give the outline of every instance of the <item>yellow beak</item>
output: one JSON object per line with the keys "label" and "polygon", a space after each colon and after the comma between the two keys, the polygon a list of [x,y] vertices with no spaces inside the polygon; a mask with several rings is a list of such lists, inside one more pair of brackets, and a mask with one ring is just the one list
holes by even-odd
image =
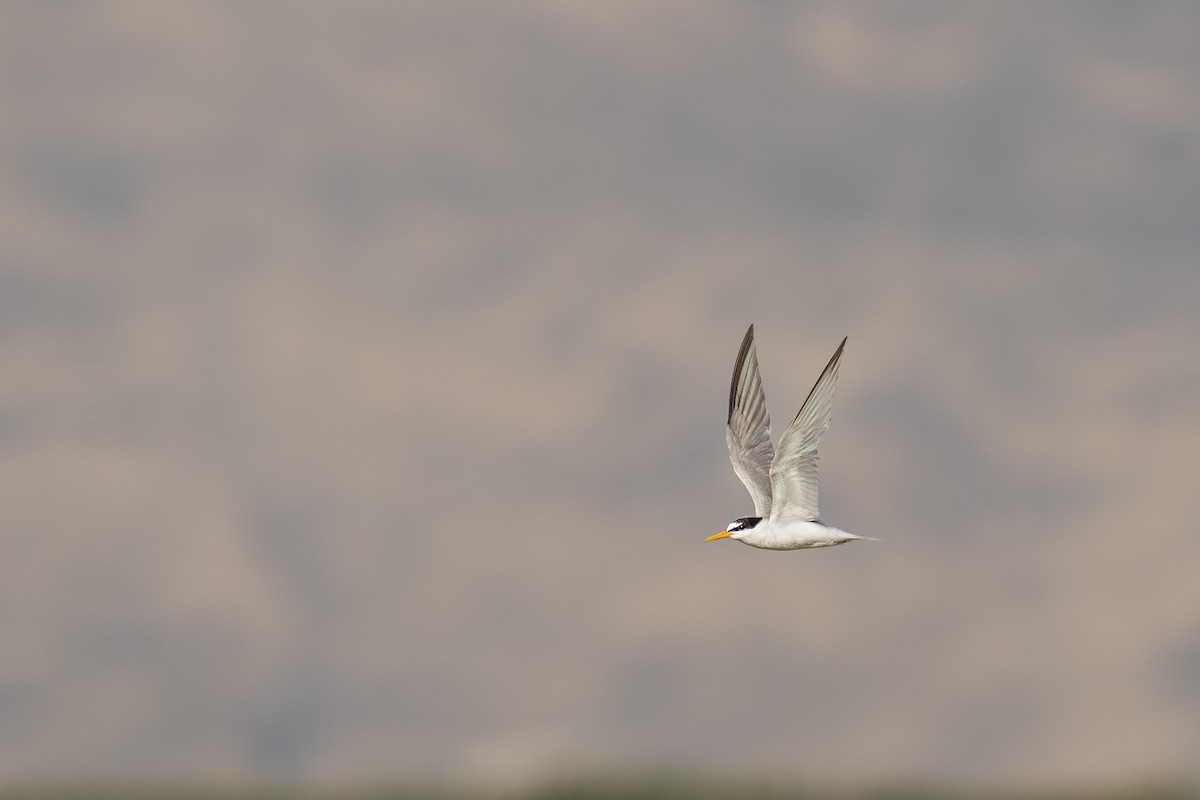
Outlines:
{"label": "yellow beak", "polygon": [[718,539],[731,537],[731,534],[727,531],[721,531],[705,539],[702,543],[710,542]]}

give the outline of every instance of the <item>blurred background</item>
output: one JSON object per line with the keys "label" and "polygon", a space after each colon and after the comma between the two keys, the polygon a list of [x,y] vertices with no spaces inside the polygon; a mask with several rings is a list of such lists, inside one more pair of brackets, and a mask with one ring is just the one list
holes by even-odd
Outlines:
{"label": "blurred background", "polygon": [[[856,785],[903,780],[1000,787],[1200,780],[1200,16],[1194,3],[458,2],[6,2],[0,8],[0,786],[139,781],[515,785],[567,774],[651,774]],[[782,554],[701,539],[753,508],[728,464],[723,430],[732,360],[752,321],[777,433],[792,416],[842,336],[849,335],[832,427],[822,446],[822,513],[831,524],[888,541]]]}

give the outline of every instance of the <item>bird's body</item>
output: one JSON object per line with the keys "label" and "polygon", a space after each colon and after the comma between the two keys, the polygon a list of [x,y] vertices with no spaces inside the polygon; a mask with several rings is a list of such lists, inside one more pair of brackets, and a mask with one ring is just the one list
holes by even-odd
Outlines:
{"label": "bird's body", "polygon": [[[828,547],[854,540],[867,538],[849,533],[817,521],[798,520],[781,523],[773,523],[769,520],[761,519],[755,526],[729,532],[729,537],[758,548],[774,550],[790,550]],[[756,518],[743,518],[751,520]]]}
{"label": "bird's body", "polygon": [[817,447],[829,424],[840,359],[846,343],[844,339],[818,379],[794,420],[781,437],[778,450],[773,447],[770,437],[771,428],[754,345],[754,327],[750,325],[738,355],[731,384],[726,436],[732,465],[753,499],[756,516],[740,518],[704,541],[729,538],[763,549],[786,550],[826,547],[866,538],[823,524],[818,515]]}

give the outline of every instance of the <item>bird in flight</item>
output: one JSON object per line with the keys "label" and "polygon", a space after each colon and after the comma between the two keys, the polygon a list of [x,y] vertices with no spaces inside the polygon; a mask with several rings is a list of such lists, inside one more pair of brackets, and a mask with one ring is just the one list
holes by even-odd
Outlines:
{"label": "bird in flight", "polygon": [[822,523],[818,510],[818,444],[829,425],[840,360],[846,341],[842,341],[816,382],[796,417],[784,432],[777,451],[771,443],[771,427],[754,344],[754,328],[751,324],[744,338],[735,363],[730,392],[726,437],[734,471],[745,485],[754,503],[755,515],[737,519],[704,542],[728,538],[762,549],[787,550],[833,546],[851,541],[871,538],[849,533]]}

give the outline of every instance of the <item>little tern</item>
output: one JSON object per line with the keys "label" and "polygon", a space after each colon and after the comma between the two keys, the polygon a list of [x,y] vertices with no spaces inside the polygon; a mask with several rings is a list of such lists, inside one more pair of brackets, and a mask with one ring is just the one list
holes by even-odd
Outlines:
{"label": "little tern", "polygon": [[772,446],[771,427],[754,342],[754,328],[752,324],[745,335],[736,360],[730,390],[726,437],[734,471],[745,485],[753,501],[756,515],[737,519],[703,542],[729,538],[762,549],[789,550],[832,546],[870,538],[849,533],[822,523],[818,511],[818,444],[829,425],[840,360],[846,341],[845,337],[819,377],[797,415],[782,435],[777,451]]}

